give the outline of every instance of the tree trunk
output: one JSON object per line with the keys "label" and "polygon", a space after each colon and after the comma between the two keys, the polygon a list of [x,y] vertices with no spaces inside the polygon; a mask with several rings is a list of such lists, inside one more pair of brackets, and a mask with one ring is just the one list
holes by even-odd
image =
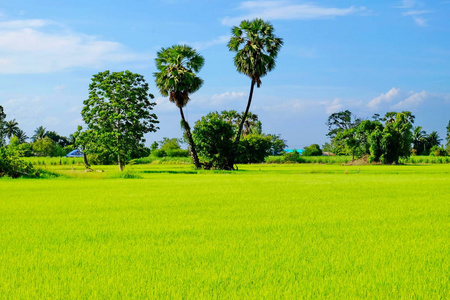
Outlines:
{"label": "tree trunk", "polygon": [[195,146],[190,129],[189,125],[185,119],[183,111],[181,107],[179,107],[180,112],[184,129],[188,140],[189,147],[189,151],[194,164],[196,169],[200,169],[201,165],[199,161]]}
{"label": "tree trunk", "polygon": [[236,156],[238,151],[238,147],[243,127],[247,117],[249,109],[251,105],[252,98],[255,84],[256,83],[254,79],[252,79],[251,84],[251,86],[249,94],[248,103],[245,111],[239,126],[235,141],[231,158],[230,157],[228,168],[231,170],[235,169],[234,168],[234,164]]}
{"label": "tree trunk", "polygon": [[83,159],[84,165],[86,169],[90,169],[90,163],[89,165],[87,157],[85,153],[85,148],[83,145],[82,149],[83,155]]}
{"label": "tree trunk", "polygon": [[120,152],[118,155],[118,165],[121,172],[123,171],[124,167],[123,163],[121,159]]}

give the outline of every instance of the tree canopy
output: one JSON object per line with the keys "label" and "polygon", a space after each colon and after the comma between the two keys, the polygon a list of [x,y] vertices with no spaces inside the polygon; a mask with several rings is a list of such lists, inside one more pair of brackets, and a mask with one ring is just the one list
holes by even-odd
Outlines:
{"label": "tree canopy", "polygon": [[92,77],[92,81],[89,87],[89,98],[84,101],[84,106],[81,112],[83,120],[87,125],[87,128],[81,136],[81,142],[84,142],[86,150],[92,152],[101,151],[115,157],[121,171],[130,158],[132,152],[141,146],[145,140],[143,137],[145,133],[157,131],[156,123],[159,123],[156,115],[152,112],[153,108],[156,103],[149,101],[155,97],[148,92],[149,87],[142,75],[136,74],[129,71],[119,72],[104,71],[97,74]]}

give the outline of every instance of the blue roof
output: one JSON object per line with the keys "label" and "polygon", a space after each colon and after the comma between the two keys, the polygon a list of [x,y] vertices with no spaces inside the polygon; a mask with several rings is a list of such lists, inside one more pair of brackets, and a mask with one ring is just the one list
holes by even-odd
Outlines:
{"label": "blue roof", "polygon": [[300,154],[301,154],[305,151],[302,149],[284,149],[284,152],[288,153],[292,153],[294,150]]}
{"label": "blue roof", "polygon": [[83,157],[83,153],[80,150],[76,149],[72,151],[65,156],[67,157]]}

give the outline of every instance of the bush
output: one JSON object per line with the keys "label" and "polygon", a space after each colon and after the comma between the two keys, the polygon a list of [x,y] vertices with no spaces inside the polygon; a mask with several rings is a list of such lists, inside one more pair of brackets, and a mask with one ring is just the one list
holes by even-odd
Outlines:
{"label": "bush", "polygon": [[0,148],[0,177],[7,176],[14,178],[22,176],[31,176],[33,177],[38,176],[38,171],[34,169],[31,163],[19,159],[16,152],[10,151],[4,148]]}
{"label": "bush", "polygon": [[304,148],[304,152],[301,154],[304,156],[321,156],[323,153],[318,144],[312,144],[312,145],[305,147]]}
{"label": "bush", "polygon": [[153,150],[151,153],[151,155],[156,156],[154,157],[159,157],[159,158],[167,156],[167,154],[165,150],[159,149],[155,149],[157,150]]}
{"label": "bush", "polygon": [[[165,151],[168,157],[187,157],[189,156],[189,152],[188,150],[178,149],[170,149]],[[160,151],[164,151],[165,150],[162,150]],[[156,151],[158,151],[157,149]]]}
{"label": "bush", "polygon": [[293,152],[285,153],[283,154],[284,160],[287,163],[299,163],[304,162],[303,158],[301,157],[299,152],[295,149],[294,148]]}
{"label": "bush", "polygon": [[272,137],[266,135],[260,134],[251,134],[240,139],[238,156],[236,160],[237,163],[259,163],[264,162],[264,158],[268,156],[270,152],[272,144]]}
{"label": "bush", "polygon": [[448,154],[446,150],[442,147],[434,146],[430,149],[430,156],[447,156]]}
{"label": "bush", "polygon": [[233,151],[233,142],[232,140],[235,134],[233,126],[227,122],[216,112],[211,112],[196,122],[192,135],[197,148],[198,155],[203,164],[206,169],[214,168],[215,169],[224,169],[228,167],[228,160]]}

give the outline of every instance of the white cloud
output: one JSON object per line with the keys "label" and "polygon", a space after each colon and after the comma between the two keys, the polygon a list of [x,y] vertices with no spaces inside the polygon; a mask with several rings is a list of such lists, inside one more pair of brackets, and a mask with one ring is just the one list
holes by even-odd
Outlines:
{"label": "white cloud", "polygon": [[431,94],[426,92],[427,91],[423,91],[419,93],[410,92],[409,94],[410,94],[406,99],[399,102],[395,105],[392,107],[395,109],[408,109],[416,107],[432,96]]}
{"label": "white cloud", "polygon": [[416,108],[429,101],[436,101],[435,104],[444,102],[450,100],[450,94],[446,94],[432,93],[425,91],[418,92],[410,91],[405,91],[398,88],[393,88],[386,93],[379,96],[371,100],[367,105],[368,108],[372,110],[385,109],[399,110],[400,109],[412,109]]}
{"label": "white cloud", "polygon": [[244,97],[245,93],[243,92],[227,92],[220,94],[216,94],[211,97],[214,100],[218,100],[222,101],[227,100],[241,99]]}
{"label": "white cloud", "polygon": [[108,63],[117,63],[136,60],[143,59],[140,55],[133,53],[121,44],[116,42],[102,40],[97,37],[71,31],[62,28],[62,26],[47,20],[32,19],[28,20],[16,20],[0,22],[0,74],[21,74],[48,73],[61,71],[73,68],[87,68],[98,67]]}
{"label": "white cloud", "polygon": [[326,108],[326,113],[329,114],[335,113],[341,111],[343,108],[342,100],[337,98],[338,99],[334,99]]}
{"label": "white cloud", "polygon": [[368,10],[364,7],[359,7],[353,6],[346,8],[325,7],[312,4],[297,4],[291,1],[247,1],[242,3],[238,8],[240,10],[247,11],[244,15],[236,17],[226,17],[222,19],[222,24],[229,26],[238,24],[241,20],[246,19],[262,18],[268,20],[303,20],[314,19],[331,18],[341,16],[345,16],[359,13]]}
{"label": "white cloud", "polygon": [[222,35],[210,41],[203,42],[199,42],[189,43],[194,48],[197,50],[201,50],[209,48],[217,45],[221,45],[225,44],[230,40],[230,36],[228,35]]}
{"label": "white cloud", "polygon": [[384,103],[389,103],[396,99],[400,96],[400,89],[394,87],[386,93],[379,96],[371,100],[367,105],[368,107],[372,109],[376,109],[381,105]]}

